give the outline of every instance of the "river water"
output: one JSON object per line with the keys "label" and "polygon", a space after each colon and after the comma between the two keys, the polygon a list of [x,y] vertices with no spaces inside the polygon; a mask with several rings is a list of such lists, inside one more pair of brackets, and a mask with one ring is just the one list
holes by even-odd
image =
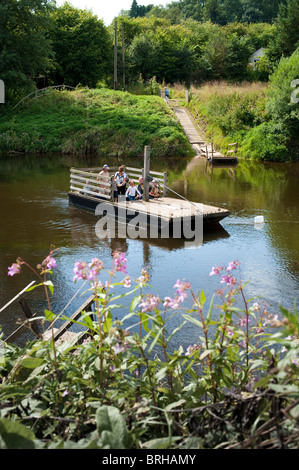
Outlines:
{"label": "river water", "polygon": [[[8,268],[19,256],[34,267],[46,257],[52,243],[58,250],[55,257],[58,265],[51,277],[55,287],[54,294],[51,298],[51,306],[55,313],[61,312],[73,296],[76,296],[65,312],[68,316],[79,307],[88,294],[83,289],[77,294],[80,283],[73,284],[73,270],[75,262],[81,260],[88,262],[94,257],[100,257],[108,269],[112,264],[112,254],[115,249],[125,250],[128,261],[128,272],[133,279],[139,277],[143,266],[147,266],[151,277],[152,292],[161,297],[174,295],[173,287],[177,279],[190,281],[195,291],[204,290],[208,303],[213,294],[220,286],[218,277],[209,275],[212,266],[225,265],[234,260],[240,261],[242,279],[249,282],[246,288],[247,299],[259,295],[268,305],[268,309],[276,313],[280,304],[291,309],[299,293],[298,271],[299,267],[299,164],[275,164],[244,161],[233,167],[210,167],[204,158],[151,161],[151,170],[168,171],[170,188],[192,201],[228,208],[232,214],[222,221],[219,229],[205,232],[202,246],[186,247],[183,240],[119,239],[100,240],[95,233],[96,215],[69,205],[67,194],[69,186],[69,166],[100,166],[106,162],[93,158],[87,159],[56,156],[49,157],[15,156],[2,157],[0,163],[0,190],[1,212],[0,247],[0,308],[35,278],[29,268],[23,267],[21,275],[7,276]],[[15,305],[0,314],[0,321],[5,337],[15,330],[18,318],[24,318],[19,305]],[[36,289],[27,296],[29,305],[33,312],[40,314],[47,308],[43,290]],[[196,342],[198,333],[192,324],[186,324],[176,338],[177,344],[187,345]],[[142,158],[124,162],[116,159],[107,162],[112,166],[124,163],[128,166],[142,167]],[[123,316],[131,300],[124,298],[121,303],[126,307],[113,314],[119,318]],[[32,337],[30,331],[25,331],[14,342],[21,344]],[[169,324],[170,331],[183,320],[180,312]],[[254,217],[262,215],[265,221],[263,225],[254,225]]]}

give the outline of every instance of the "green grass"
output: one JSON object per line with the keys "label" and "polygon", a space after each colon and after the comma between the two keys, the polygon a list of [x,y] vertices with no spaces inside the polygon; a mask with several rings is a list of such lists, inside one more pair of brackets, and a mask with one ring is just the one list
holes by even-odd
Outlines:
{"label": "green grass", "polygon": [[[287,161],[289,157],[286,142],[287,137],[266,112],[267,85],[262,83],[245,83],[238,85],[234,85],[223,82],[207,84],[199,88],[192,88],[192,99],[188,105],[201,126],[205,131],[207,141],[213,142],[215,148],[225,154],[229,143],[238,141],[238,157],[243,157],[260,160],[281,161]],[[180,89],[176,90],[178,97]]]}
{"label": "green grass", "polygon": [[152,155],[157,157],[180,156],[186,156],[192,154],[192,150],[180,125],[172,112],[165,104],[162,99],[156,96],[137,96],[122,92],[103,89],[78,89],[74,91],[53,91],[28,102],[24,106],[0,116],[0,152],[51,153],[84,154],[96,154],[100,156],[138,156],[143,154],[144,145],[150,145]]}

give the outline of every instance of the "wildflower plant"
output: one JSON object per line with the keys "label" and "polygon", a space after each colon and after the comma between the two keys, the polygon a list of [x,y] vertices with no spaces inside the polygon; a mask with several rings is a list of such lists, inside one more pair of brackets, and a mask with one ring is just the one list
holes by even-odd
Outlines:
{"label": "wildflower plant", "polygon": [[[262,448],[266,445],[296,447],[298,438],[297,414],[299,393],[298,372],[298,351],[299,325],[296,305],[293,313],[283,308],[274,316],[259,299],[246,299],[246,285],[241,278],[241,268],[238,261],[232,261],[226,266],[214,266],[209,274],[219,279],[219,286],[208,305],[204,292],[195,293],[190,281],[177,279],[170,294],[164,297],[147,291],[151,288],[149,271],[144,268],[137,280],[128,275],[126,253],[114,252],[110,270],[96,257],[89,263],[80,260],[74,264],[74,283],[88,283],[95,300],[95,311],[82,311],[81,319],[75,322],[82,331],[77,335],[81,342],[65,343],[55,347],[55,361],[47,352],[50,346],[45,340],[33,342],[22,350],[12,345],[5,345],[6,362],[0,368],[2,380],[1,392],[0,438],[6,447],[12,445],[9,436],[9,426],[15,426],[15,433],[20,436],[19,447],[27,445],[37,448],[170,448]],[[198,333],[198,340],[186,348],[176,342],[177,333],[189,322]],[[47,275],[56,264],[52,251],[38,268],[38,276]],[[19,274],[24,261],[19,259],[9,270],[9,275]],[[172,318],[179,315],[184,319],[178,327],[172,328]],[[132,296],[129,308],[121,305],[122,298]],[[119,320],[117,311],[125,312]],[[42,286],[47,281],[44,276]]]}

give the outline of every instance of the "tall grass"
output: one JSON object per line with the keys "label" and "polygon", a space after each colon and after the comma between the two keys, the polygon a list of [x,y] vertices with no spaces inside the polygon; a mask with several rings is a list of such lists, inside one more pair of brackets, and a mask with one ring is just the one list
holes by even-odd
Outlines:
{"label": "tall grass", "polygon": [[144,145],[151,145],[153,156],[163,157],[188,155],[192,150],[177,120],[161,98],[157,96],[136,96],[129,93],[104,89],[78,89],[74,91],[54,91],[34,100],[29,101],[23,106],[0,117],[0,152],[7,152],[12,151],[38,153],[96,154],[100,156],[138,156],[143,154]]}
{"label": "tall grass", "polygon": [[[267,84],[260,82],[245,82],[238,84],[233,84],[225,82],[210,82],[198,88],[191,86],[191,99],[188,105],[201,127],[205,132],[208,141],[212,141],[216,149],[225,153],[230,142],[237,141],[239,145],[239,156],[265,160],[287,160],[287,149],[285,145],[286,137],[266,113]],[[178,98],[182,98],[185,91],[181,85],[176,85],[172,94]]]}

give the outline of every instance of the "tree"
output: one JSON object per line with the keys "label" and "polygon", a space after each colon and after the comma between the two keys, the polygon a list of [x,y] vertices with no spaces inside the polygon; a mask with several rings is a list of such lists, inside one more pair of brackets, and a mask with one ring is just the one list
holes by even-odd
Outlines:
{"label": "tree", "polygon": [[281,53],[286,56],[290,56],[299,46],[299,29],[298,25],[299,21],[299,4],[298,0],[287,0],[286,4],[281,3],[280,7],[276,25],[277,27],[277,46]]}
{"label": "tree", "polygon": [[79,84],[91,87],[95,87],[98,81],[106,78],[112,71],[113,63],[112,59],[113,55],[113,43],[103,22],[89,11],[77,9],[66,2],[64,5],[54,11],[51,16],[52,20],[52,26],[49,34],[55,55],[55,66],[50,77],[55,84],[64,84],[74,86]]}
{"label": "tree", "polygon": [[270,77],[269,81],[270,83],[267,95],[266,109],[274,124],[287,138],[290,157],[295,157],[298,161],[299,155],[299,79],[299,47],[290,57],[281,59],[278,66],[275,71]]}
{"label": "tree", "polygon": [[129,11],[129,14],[131,18],[136,18],[138,15],[138,5],[136,0],[133,0],[131,7]]}
{"label": "tree", "polygon": [[49,23],[49,12],[53,5],[50,0],[1,0],[0,7],[0,78],[5,82],[6,94],[6,101],[9,102],[17,100],[28,91],[34,89],[34,79],[40,74],[45,74],[50,64],[51,50],[50,40],[45,36]]}

